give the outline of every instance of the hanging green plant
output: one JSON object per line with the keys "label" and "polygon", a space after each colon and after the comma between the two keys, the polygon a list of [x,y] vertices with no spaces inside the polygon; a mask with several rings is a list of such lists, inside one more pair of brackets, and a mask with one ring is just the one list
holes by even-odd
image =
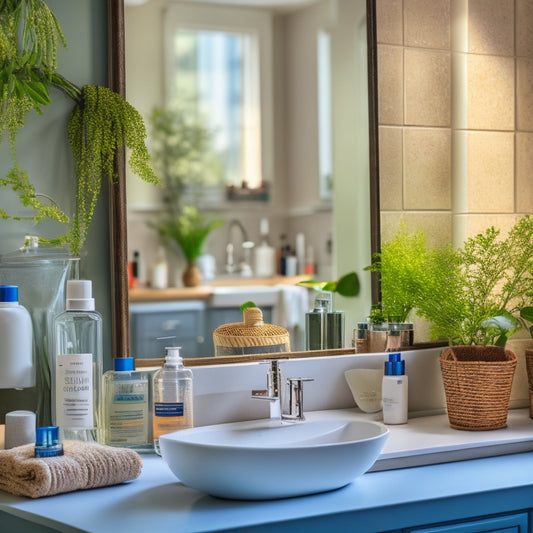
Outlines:
{"label": "hanging green plant", "polygon": [[130,164],[131,169],[146,181],[156,183],[158,180],[149,164],[150,158],[145,144],[146,132],[142,118],[138,112],[118,94],[105,87],[86,85],[81,89],[81,101],[72,111],[68,125],[68,135],[74,159],[77,182],[77,208],[66,239],[71,245],[71,251],[77,253],[85,241],[100,191],[103,177],[107,176],[111,181],[115,181],[116,175],[115,157],[124,145],[131,149]]}
{"label": "hanging green plant", "polygon": [[[101,189],[102,180],[106,177],[113,182],[116,178],[116,158],[125,146],[131,149],[129,164],[132,171],[148,182],[159,184],[159,180],[152,169],[150,156],[144,143],[147,135],[142,116],[118,94],[107,88],[88,85],[80,88],[56,72],[58,46],[66,46],[66,41],[57,19],[43,0],[5,0],[0,3],[0,139],[8,135],[14,165],[5,177],[0,180],[0,186],[10,187],[18,196],[22,205],[33,209],[33,214],[26,217],[9,214],[4,210],[0,211],[0,217],[4,219],[30,218],[36,223],[47,217],[69,225],[64,235],[45,241],[52,244],[70,243],[71,254],[78,254],[85,243],[87,233]],[[49,91],[51,87],[59,89],[75,102],[68,124],[68,134],[74,160],[76,183],[76,204],[73,216],[69,217],[49,198],[37,192],[31,183],[26,172],[19,167],[15,146],[18,131],[24,126],[26,114],[32,110],[42,113],[41,107],[51,103]]]}

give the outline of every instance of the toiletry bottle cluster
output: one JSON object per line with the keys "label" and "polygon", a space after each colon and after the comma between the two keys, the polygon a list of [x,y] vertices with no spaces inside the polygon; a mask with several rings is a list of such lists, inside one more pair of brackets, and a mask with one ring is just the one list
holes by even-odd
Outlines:
{"label": "toiletry bottle cluster", "polygon": [[277,273],[284,276],[294,276],[304,274],[315,274],[315,268],[314,251],[312,246],[305,243],[305,237],[303,233],[298,233],[295,238],[295,244],[292,246],[286,242],[286,235],[282,234],[280,237],[281,244],[277,252]]}
{"label": "toiletry bottle cluster", "polygon": [[193,427],[193,406],[192,371],[184,367],[179,352],[179,347],[166,348],[165,364],[154,373],[151,381],[146,373],[134,370],[134,358],[115,358],[114,369],[105,373],[103,381],[103,443],[108,445],[146,449],[153,447],[159,455],[159,436],[182,429]]}

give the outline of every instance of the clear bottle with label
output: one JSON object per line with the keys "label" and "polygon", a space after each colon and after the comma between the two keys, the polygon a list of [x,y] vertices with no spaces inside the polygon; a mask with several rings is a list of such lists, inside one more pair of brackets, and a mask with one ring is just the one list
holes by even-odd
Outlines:
{"label": "clear bottle with label", "polygon": [[383,420],[385,424],[405,424],[408,420],[408,379],[405,373],[405,361],[401,359],[401,353],[390,353],[389,360],[384,363],[384,373],[382,385]]}
{"label": "clear bottle with label", "polygon": [[114,370],[107,371],[104,375],[103,382],[102,420],[103,424],[103,443],[108,445],[126,447],[141,450],[152,448],[149,429],[149,384],[147,374],[139,371],[134,371],[134,359],[130,357],[114,358]]}
{"label": "clear bottle with label", "polygon": [[184,367],[180,356],[179,347],[168,347],[166,351],[165,364],[153,374],[153,401],[154,405],[153,416],[153,426],[154,446],[156,453],[160,454],[159,437],[164,434],[193,427],[193,375],[191,370]]}
{"label": "clear bottle with label", "polygon": [[90,280],[68,280],[66,291],[66,310],[54,319],[54,361],[51,365],[52,377],[52,418],[54,425],[59,427],[61,440],[67,439],[94,442],[99,441],[99,407],[101,396],[101,379],[103,368],[102,316],[95,310],[95,303],[92,297],[92,284]]}

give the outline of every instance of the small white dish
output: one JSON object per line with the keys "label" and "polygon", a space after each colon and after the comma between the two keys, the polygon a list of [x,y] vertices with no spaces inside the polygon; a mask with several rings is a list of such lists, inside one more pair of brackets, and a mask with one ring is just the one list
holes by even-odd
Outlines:
{"label": "small white dish", "polygon": [[361,410],[367,413],[375,413],[382,410],[382,384],[384,371],[377,369],[361,369],[351,369],[344,372],[345,378],[348,384],[357,405]]}

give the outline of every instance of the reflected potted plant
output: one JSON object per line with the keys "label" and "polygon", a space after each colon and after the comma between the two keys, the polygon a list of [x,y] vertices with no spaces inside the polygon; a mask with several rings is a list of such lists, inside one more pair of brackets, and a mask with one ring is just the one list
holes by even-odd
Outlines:
{"label": "reflected potted plant", "polygon": [[182,276],[183,284],[187,287],[193,287],[199,285],[201,279],[201,275],[196,263],[196,259],[202,254],[203,246],[208,236],[212,231],[221,226],[224,222],[219,219],[207,219],[193,206],[186,205],[182,209],[181,213],[174,215],[168,214],[162,218],[156,227],[160,236],[163,241],[169,242],[177,244],[186,260],[187,264]]}
{"label": "reflected potted plant", "polygon": [[157,173],[161,176],[163,188],[163,201],[167,210],[174,212],[179,212],[185,203],[197,205],[204,197],[206,190],[217,186],[223,183],[224,169],[220,158],[213,148],[212,133],[200,115],[192,114],[190,109],[178,103],[167,108],[155,107],[152,111],[150,118],[151,125],[152,153],[152,159]]}

